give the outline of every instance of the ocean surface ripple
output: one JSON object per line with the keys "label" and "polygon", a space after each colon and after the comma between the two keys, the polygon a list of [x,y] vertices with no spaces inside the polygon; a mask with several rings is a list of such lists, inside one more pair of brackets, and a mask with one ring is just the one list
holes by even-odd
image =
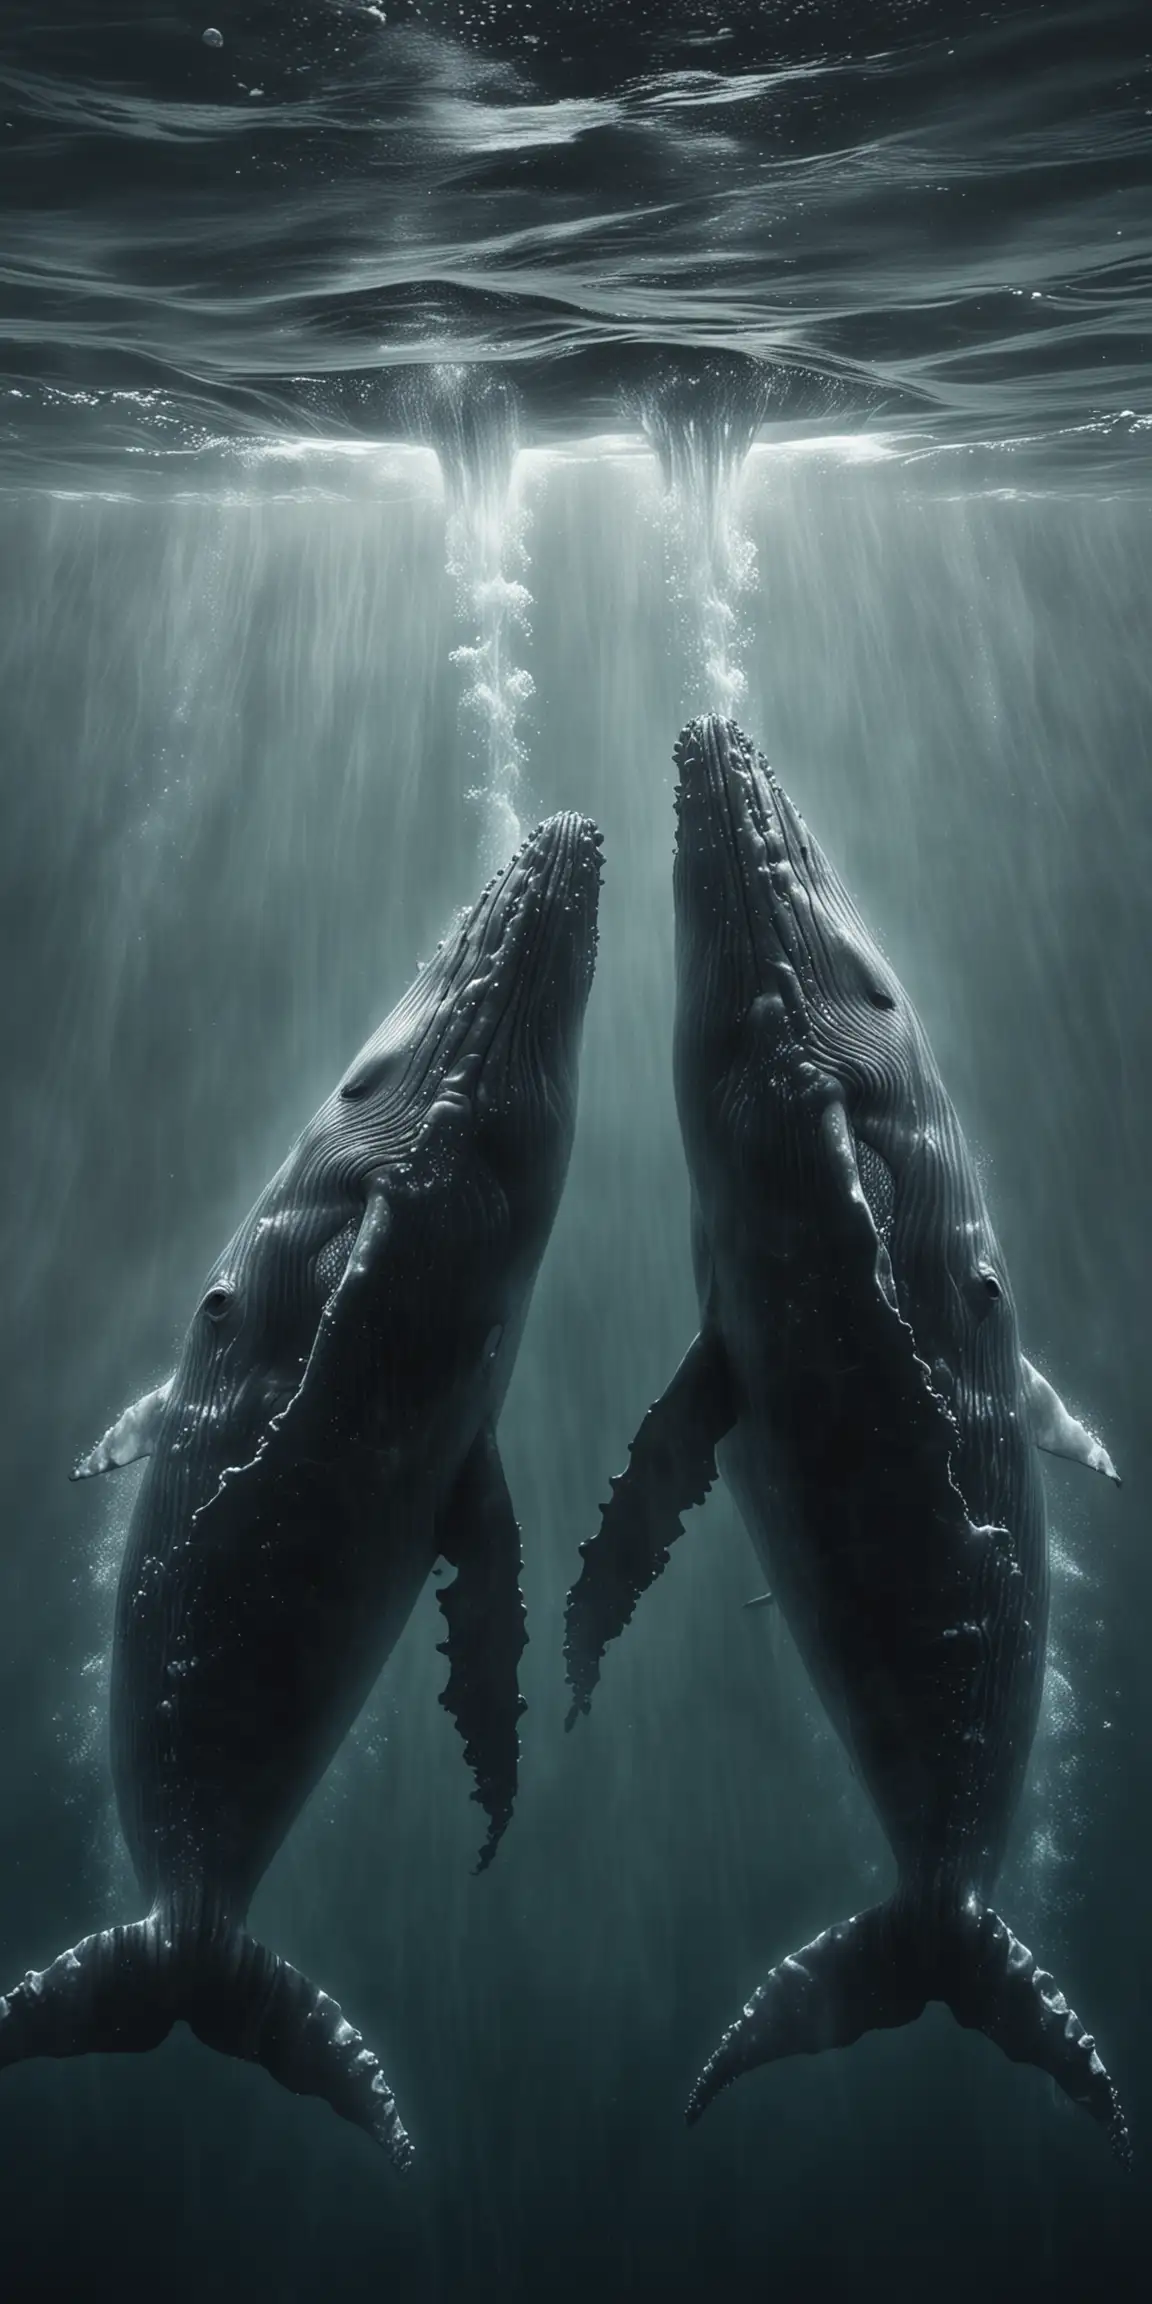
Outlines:
{"label": "ocean surface ripple", "polygon": [[85,472],[129,450],[162,457],[283,431],[397,435],[396,372],[423,363],[510,364],[539,439],[610,427],[659,366],[721,355],[769,363],[779,416],[836,424],[898,420],[946,442],[1044,438],[1120,465],[1144,453],[1152,292],[1152,24],[1134,1],[792,0],[773,6],[551,4],[469,0],[152,7],[8,0],[0,30],[0,121],[7,193],[0,266],[0,477],[9,485]]}

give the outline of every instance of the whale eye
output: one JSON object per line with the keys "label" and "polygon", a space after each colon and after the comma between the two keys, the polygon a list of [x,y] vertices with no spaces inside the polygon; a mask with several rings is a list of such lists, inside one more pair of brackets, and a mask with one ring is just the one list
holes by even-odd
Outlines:
{"label": "whale eye", "polygon": [[883,987],[877,984],[869,984],[867,991],[867,996],[871,1005],[878,1009],[885,1010],[893,1010],[896,1004],[894,996]]}
{"label": "whale eye", "polygon": [[391,1089],[402,1075],[404,1068],[404,1054],[402,1050],[390,1049],[369,1056],[341,1087],[339,1093],[342,1101],[358,1102]]}
{"label": "whale eye", "polygon": [[1001,1300],[1003,1292],[1000,1282],[990,1267],[982,1265],[979,1269],[979,1277],[989,1300]]}
{"label": "whale eye", "polygon": [[210,1320],[219,1321],[226,1315],[233,1302],[233,1290],[223,1286],[215,1286],[207,1293],[200,1308]]}

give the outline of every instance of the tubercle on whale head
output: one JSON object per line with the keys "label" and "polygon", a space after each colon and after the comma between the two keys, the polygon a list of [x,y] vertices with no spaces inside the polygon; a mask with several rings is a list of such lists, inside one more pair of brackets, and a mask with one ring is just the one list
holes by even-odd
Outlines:
{"label": "tubercle on whale head", "polygon": [[782,938],[769,897],[770,875],[786,866],[785,849],[774,817],[771,773],[736,723],[712,714],[689,723],[675,744],[677,822],[674,883],[677,986],[676,1063],[683,1122],[688,1118],[684,1103],[715,1102],[736,1082],[747,1083],[761,1056],[802,1044],[807,1028],[806,1006],[787,941]]}
{"label": "tubercle on whale head", "polygon": [[527,846],[532,865],[506,932],[509,965],[489,996],[470,1040],[476,1071],[469,1089],[474,1152],[497,1178],[507,1200],[511,1233],[533,1257],[542,1245],[554,1216],[574,1136],[583,1020],[595,966],[601,862],[600,834],[588,819],[569,814],[551,819]]}
{"label": "tubercle on whale head", "polygon": [[459,1300],[465,1261],[481,1300],[501,1257],[526,1270],[540,1253],[553,1219],[574,1135],[580,1038],[595,960],[601,863],[601,835],[589,818],[566,812],[541,823],[493,880],[367,1048],[315,1124],[320,1157],[363,1179],[383,1178],[393,1199],[407,1204],[427,1258],[458,1262],[458,1279],[446,1294]]}
{"label": "tubercle on whale head", "polygon": [[499,942],[484,999],[469,1029],[464,1057],[476,1084],[491,1087],[494,1072],[513,1060],[518,1041],[520,1062],[531,1048],[538,1061],[557,1061],[573,1054],[593,976],[598,939],[598,909],[602,862],[602,836],[592,820],[567,811],[544,821],[519,849],[497,889],[497,904],[502,907]]}
{"label": "tubercle on whale head", "polygon": [[678,773],[675,884],[678,977],[685,1020],[715,1037],[736,1027],[773,1055],[798,1044],[849,1084],[854,1063],[900,1032],[909,1013],[902,989],[803,819],[756,746],[735,723],[714,715],[692,721],[682,732],[673,755]]}
{"label": "tubercle on whale head", "polygon": [[583,1014],[594,971],[602,840],[594,823],[568,812],[548,819],[531,834],[459,921],[349,1069],[329,1110],[362,1116],[363,1132],[387,1145],[426,1139],[428,1128],[506,1092],[535,1065],[573,1073]]}

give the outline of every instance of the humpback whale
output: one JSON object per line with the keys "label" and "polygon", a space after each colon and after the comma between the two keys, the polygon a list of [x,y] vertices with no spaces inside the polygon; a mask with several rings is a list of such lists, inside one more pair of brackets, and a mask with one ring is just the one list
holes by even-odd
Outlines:
{"label": "humpback whale", "polygon": [[449,1675],[441,1698],[458,1727],[489,1828],[480,1864],[488,1862],[512,1812],[518,1765],[518,1662],[525,1640],[519,1537],[494,1432],[562,1188],[575,1120],[579,1043],[596,948],[600,838],[590,821],[564,814],[539,827],[442,945],[302,1134],[209,1275],[173,1375],[126,1411],[73,1475],[85,1477],[147,1457],[118,1584],[111,1697],[112,1764],[120,1820],[148,1914],[90,1936],[0,1999],[0,2068],[32,2056],[152,2048],[180,2019],[213,2048],[260,2064],[292,2091],[320,2096],[405,2166],[411,2148],[377,2059],[333,2000],[247,1932],[247,1908],[266,1867],[364,1702],[438,1556],[458,1572],[442,1595]]}
{"label": "humpback whale", "polygon": [[977,1173],[920,1022],[835,872],[760,755],[735,725],[712,717],[690,724],[677,743],[675,1090],[690,1180],[700,1331],[664,1394],[643,1420],[568,1602],[566,1647],[574,1717],[587,1709],[605,1650],[665,1565],[686,1513],[723,1474],[816,1688],[877,1811],[896,1864],[896,1886],[886,1901],[832,1927],[772,1969],[705,2067],[688,2106],[691,2121],[740,2073],[784,2057],[852,2043],[871,2028],[907,2024],[937,1999],[1015,2059],[1037,2065],[1102,2123],[1122,2161],[1129,2141],[1115,2090],[1091,2039],[1053,1982],[989,1903],[1036,1731],[1044,1668],[1050,1579],[1039,1446],[1116,1477],[1109,1456],[1020,1352],[1012,1291]]}

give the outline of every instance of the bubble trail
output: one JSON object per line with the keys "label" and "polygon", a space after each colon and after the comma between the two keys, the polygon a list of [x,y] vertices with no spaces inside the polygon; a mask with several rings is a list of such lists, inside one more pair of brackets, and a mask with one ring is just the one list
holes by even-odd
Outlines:
{"label": "bubble trail", "polygon": [[714,355],[700,363],[669,370],[648,387],[635,411],[659,460],[666,488],[673,590],[686,638],[690,669],[690,706],[734,713],[747,695],[747,678],[741,661],[746,643],[739,603],[757,581],[756,545],[739,524],[738,505],[744,463],[773,397],[773,370],[747,357]]}
{"label": "bubble trail", "polygon": [[505,862],[521,841],[520,787],[527,754],[522,733],[522,713],[534,694],[534,681],[520,659],[533,601],[527,585],[526,510],[517,490],[518,396],[506,377],[483,368],[443,365],[413,376],[408,388],[408,419],[436,451],[443,471],[448,503],[447,564],[456,586],[460,617],[471,635],[452,650],[450,660],[464,676],[461,706],[475,733],[482,778],[468,795],[482,810],[481,859],[490,870]]}

